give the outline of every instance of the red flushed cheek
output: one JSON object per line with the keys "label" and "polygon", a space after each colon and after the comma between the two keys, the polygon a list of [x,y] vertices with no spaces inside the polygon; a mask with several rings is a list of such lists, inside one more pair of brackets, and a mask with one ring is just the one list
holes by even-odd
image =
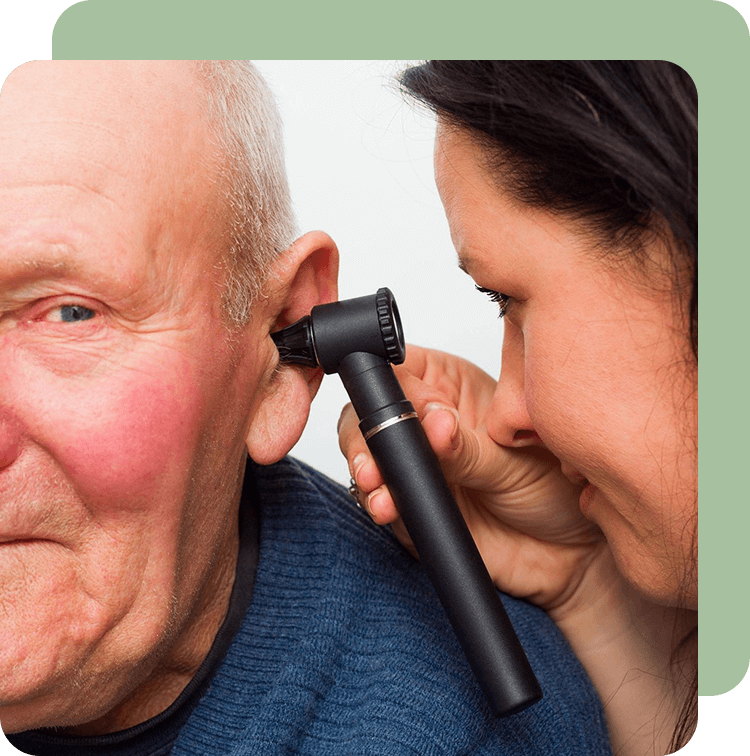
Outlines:
{"label": "red flushed cheek", "polygon": [[75,380],[43,380],[32,398],[24,403],[33,442],[43,447],[75,489],[79,499],[100,515],[120,509],[159,508],[183,493],[188,482],[201,427],[201,401],[194,368],[187,360],[169,363],[142,364],[136,369],[122,369],[115,374],[104,373]]}

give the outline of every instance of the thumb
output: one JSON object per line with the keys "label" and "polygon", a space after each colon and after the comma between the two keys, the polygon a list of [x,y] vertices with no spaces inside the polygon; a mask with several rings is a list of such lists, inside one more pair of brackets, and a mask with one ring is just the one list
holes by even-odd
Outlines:
{"label": "thumb", "polygon": [[461,428],[459,414],[454,407],[438,402],[430,402],[425,405],[423,410],[422,425],[435,452],[441,460],[451,457],[461,444]]}
{"label": "thumb", "polygon": [[479,490],[491,490],[497,482],[499,470],[506,461],[506,451],[490,439],[485,432],[477,431],[461,423],[458,411],[449,405],[436,402],[425,404],[422,424],[429,441],[439,460],[448,480],[458,485]]}

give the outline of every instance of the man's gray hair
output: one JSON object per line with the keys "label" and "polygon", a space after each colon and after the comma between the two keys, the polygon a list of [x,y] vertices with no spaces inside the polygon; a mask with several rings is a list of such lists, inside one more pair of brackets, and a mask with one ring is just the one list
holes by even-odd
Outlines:
{"label": "man's gray hair", "polygon": [[249,321],[252,306],[260,294],[270,266],[276,256],[290,245],[296,236],[296,225],[292,209],[284,161],[281,118],[269,87],[256,68],[248,61],[196,61],[199,77],[205,88],[209,107],[208,117],[210,125],[225,157],[221,178],[225,186],[226,196],[223,209],[226,237],[223,241],[222,263],[226,268],[226,281],[223,301],[225,313],[232,326],[243,326]]}

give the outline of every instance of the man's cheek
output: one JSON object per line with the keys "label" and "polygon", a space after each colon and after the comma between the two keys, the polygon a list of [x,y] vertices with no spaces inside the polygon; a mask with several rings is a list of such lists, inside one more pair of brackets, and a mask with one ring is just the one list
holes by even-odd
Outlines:
{"label": "man's cheek", "polygon": [[200,402],[189,365],[174,366],[170,371],[157,364],[151,369],[145,364],[134,370],[123,370],[116,376],[104,375],[55,386],[38,413],[42,424],[37,440],[45,447],[86,505],[106,509],[126,500],[128,508],[151,507],[163,497],[186,484],[201,425]]}

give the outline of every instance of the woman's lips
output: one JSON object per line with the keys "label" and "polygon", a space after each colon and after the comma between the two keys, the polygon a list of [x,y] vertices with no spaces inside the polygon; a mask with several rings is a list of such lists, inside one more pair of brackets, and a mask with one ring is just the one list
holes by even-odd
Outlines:
{"label": "woman's lips", "polygon": [[584,475],[564,462],[561,462],[561,470],[564,476],[572,483],[577,486],[582,488],[579,498],[579,507],[585,516],[590,509],[592,498],[597,489]]}
{"label": "woman's lips", "polygon": [[591,508],[592,499],[597,489],[594,485],[589,482],[587,482],[580,494],[579,501],[579,508],[585,517]]}

